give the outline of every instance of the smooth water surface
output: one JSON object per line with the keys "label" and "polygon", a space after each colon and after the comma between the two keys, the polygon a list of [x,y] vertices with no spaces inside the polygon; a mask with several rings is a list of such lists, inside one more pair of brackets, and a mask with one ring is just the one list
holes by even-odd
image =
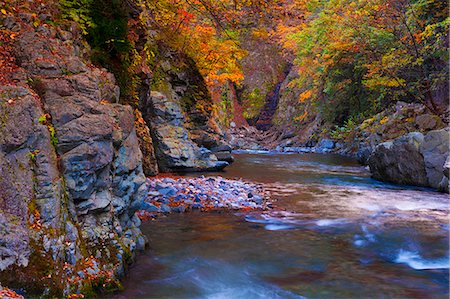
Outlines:
{"label": "smooth water surface", "polygon": [[117,298],[349,298],[448,298],[449,270],[449,204],[447,196],[425,189],[404,187],[380,183],[371,179],[365,169],[352,160],[332,155],[306,154],[238,154],[234,164],[218,175],[264,183],[276,201],[272,210],[247,213],[189,213],[164,216],[142,225],[143,230],[150,240],[151,249],[139,257],[125,282],[125,291],[112,297]]}

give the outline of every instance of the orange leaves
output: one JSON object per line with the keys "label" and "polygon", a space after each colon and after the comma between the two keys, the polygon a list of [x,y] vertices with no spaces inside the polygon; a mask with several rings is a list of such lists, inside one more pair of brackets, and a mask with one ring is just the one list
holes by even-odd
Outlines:
{"label": "orange leaves", "polygon": [[40,215],[40,212],[37,210],[35,210],[33,214],[33,221],[30,225],[30,228],[35,230],[39,230],[43,227],[42,226]]}
{"label": "orange leaves", "polygon": [[24,297],[18,294],[12,290],[8,289],[9,288],[5,288],[0,290],[0,298],[12,298],[23,299]]}
{"label": "orange leaves", "polygon": [[71,294],[67,297],[70,299],[73,299],[84,298],[86,297],[82,294]]}
{"label": "orange leaves", "polygon": [[313,90],[308,90],[306,91],[301,93],[299,97],[299,102],[302,103],[311,98],[312,94],[313,94]]}
{"label": "orange leaves", "polygon": [[304,113],[299,116],[295,118],[295,121],[300,122],[301,124],[301,122],[305,121],[308,115],[308,111],[305,110]]}
{"label": "orange leaves", "polygon": [[238,61],[245,55],[245,51],[240,48],[237,35],[232,28],[241,16],[240,6],[245,4],[227,0],[212,1],[204,0],[189,1],[185,0],[178,1],[170,0],[148,0],[147,4],[152,11],[160,29],[159,34],[161,39],[172,47],[192,57],[208,83],[216,82],[220,84],[228,80],[238,83],[244,78]]}
{"label": "orange leaves", "polygon": [[194,15],[190,13],[185,10],[181,9],[178,10],[178,14],[180,17],[181,21],[185,24],[189,24],[194,17]]}

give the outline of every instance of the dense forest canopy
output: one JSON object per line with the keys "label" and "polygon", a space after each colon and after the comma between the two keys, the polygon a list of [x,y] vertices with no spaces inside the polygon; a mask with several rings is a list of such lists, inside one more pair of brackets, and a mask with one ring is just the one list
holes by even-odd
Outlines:
{"label": "dense forest canopy", "polygon": [[[312,106],[331,124],[342,125],[349,121],[360,121],[380,111],[397,100],[422,103],[433,113],[442,116],[448,93],[448,36],[449,22],[447,1],[441,0],[324,0],[320,1],[290,0],[243,1],[229,0],[142,0],[138,1],[102,0],[61,0],[55,4],[60,8],[62,19],[76,21],[93,49],[92,56],[93,60],[113,71],[119,79],[124,97],[131,99],[136,96],[133,86],[140,79],[133,75],[137,68],[153,73],[158,65],[155,42],[161,42],[191,57],[194,61],[210,87],[221,86],[229,81],[239,87],[246,76],[253,76],[243,71],[241,61],[250,53],[243,44],[250,39],[273,45],[288,63],[293,63],[300,75],[291,85],[302,90],[298,102]],[[261,107],[261,99],[249,92],[242,101],[247,106]],[[299,113],[296,121],[302,121],[306,116]],[[251,102],[260,100],[258,105]],[[6,3],[5,14],[9,10]]]}

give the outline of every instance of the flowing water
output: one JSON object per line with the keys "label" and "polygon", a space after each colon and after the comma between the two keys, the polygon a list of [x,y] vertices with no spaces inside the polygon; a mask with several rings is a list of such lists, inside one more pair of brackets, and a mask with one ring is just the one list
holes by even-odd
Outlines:
{"label": "flowing water", "polygon": [[272,210],[247,213],[191,213],[171,215],[143,224],[142,229],[150,239],[151,249],[139,257],[125,282],[125,290],[113,298],[336,298],[449,298],[449,202],[447,196],[426,189],[409,188],[381,183],[370,179],[367,171],[353,160],[331,155],[307,154],[238,154],[233,164],[221,176],[264,183],[276,200]]}

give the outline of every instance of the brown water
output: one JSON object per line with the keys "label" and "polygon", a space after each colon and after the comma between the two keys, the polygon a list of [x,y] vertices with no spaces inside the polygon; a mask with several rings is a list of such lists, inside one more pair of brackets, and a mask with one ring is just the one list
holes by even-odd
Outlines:
{"label": "brown water", "polygon": [[273,211],[246,213],[215,213],[211,214],[193,213],[171,215],[142,225],[143,230],[150,240],[152,249],[139,257],[125,282],[125,291],[112,298],[350,298],[448,298],[449,270],[449,231],[448,218],[449,204],[447,196],[424,189],[402,187],[380,183],[369,178],[367,171],[353,160],[331,155],[305,154],[288,155],[274,154],[238,154],[235,163],[220,175],[229,178],[241,178],[266,184],[276,200]]}

